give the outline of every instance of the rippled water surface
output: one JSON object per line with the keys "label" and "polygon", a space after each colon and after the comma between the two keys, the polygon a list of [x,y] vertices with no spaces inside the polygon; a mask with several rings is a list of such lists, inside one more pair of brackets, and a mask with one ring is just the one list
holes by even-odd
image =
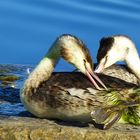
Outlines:
{"label": "rippled water surface", "polygon": [[[54,0],[0,0],[0,58],[0,63],[25,64],[37,64],[44,55],[50,46],[57,36],[64,33],[68,33],[73,34],[82,39],[87,45],[90,50],[94,60],[96,63],[96,55],[98,47],[98,43],[101,37],[108,35],[119,34],[125,34],[131,37],[136,44],[139,52],[140,37],[139,38],[140,30],[140,0],[76,0],[60,0],[62,1]],[[72,66],[63,61],[61,61],[55,70],[73,70]]]}
{"label": "rippled water surface", "polygon": [[26,79],[28,75],[27,70],[28,69],[32,70],[32,67],[28,65],[0,65],[0,115],[17,116],[30,116],[32,115],[28,112],[26,112],[26,110],[20,100],[19,93],[20,95],[20,89],[23,84],[24,80]]}

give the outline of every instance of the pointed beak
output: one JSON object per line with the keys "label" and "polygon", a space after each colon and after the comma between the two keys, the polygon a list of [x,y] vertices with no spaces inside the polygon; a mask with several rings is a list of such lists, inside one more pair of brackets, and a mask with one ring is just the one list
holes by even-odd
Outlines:
{"label": "pointed beak", "polygon": [[[86,74],[87,76],[90,80],[92,83],[96,87],[96,89],[98,89],[98,90],[103,90],[98,85],[95,80],[97,80],[104,87],[105,90],[107,90],[107,88],[104,84],[95,73],[93,73],[93,71],[90,71],[90,70],[86,70]],[[94,80],[94,79],[96,79]]]}
{"label": "pointed beak", "polygon": [[94,71],[96,73],[101,73],[104,69],[104,64],[100,63],[101,64],[98,64]]}

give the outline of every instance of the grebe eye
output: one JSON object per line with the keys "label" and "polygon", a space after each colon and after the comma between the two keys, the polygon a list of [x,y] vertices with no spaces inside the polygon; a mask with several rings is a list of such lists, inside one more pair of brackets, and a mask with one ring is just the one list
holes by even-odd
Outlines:
{"label": "grebe eye", "polygon": [[86,61],[87,60],[83,59],[84,63],[85,68],[86,66]]}
{"label": "grebe eye", "polygon": [[86,64],[86,60],[84,59],[83,58],[84,64]]}
{"label": "grebe eye", "polygon": [[106,64],[108,57],[107,55],[105,58],[105,60],[104,64]]}

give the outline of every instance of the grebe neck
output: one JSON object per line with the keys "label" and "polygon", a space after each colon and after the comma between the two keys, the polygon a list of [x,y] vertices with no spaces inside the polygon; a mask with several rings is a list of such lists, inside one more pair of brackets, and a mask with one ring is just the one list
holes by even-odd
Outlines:
{"label": "grebe neck", "polygon": [[60,53],[59,48],[55,43],[49,50],[47,54],[45,56],[39,63],[37,66],[29,76],[27,80],[25,82],[23,88],[24,92],[28,93],[32,90],[34,90],[34,91],[38,88],[41,83],[47,80],[48,80],[52,73],[55,67],[55,66],[59,60],[60,58]]}
{"label": "grebe neck", "polygon": [[126,55],[125,61],[128,66],[131,70],[136,76],[137,77],[138,77],[140,81],[140,60],[139,55],[135,47],[135,46],[131,48],[129,48],[127,56]]}

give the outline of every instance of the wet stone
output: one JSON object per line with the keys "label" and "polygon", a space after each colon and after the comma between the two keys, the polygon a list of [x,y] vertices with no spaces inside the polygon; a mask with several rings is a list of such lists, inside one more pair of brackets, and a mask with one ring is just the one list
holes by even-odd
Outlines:
{"label": "wet stone", "polygon": [[1,76],[0,77],[1,82],[2,81],[13,82],[20,79],[21,78],[15,75],[3,75]]}

